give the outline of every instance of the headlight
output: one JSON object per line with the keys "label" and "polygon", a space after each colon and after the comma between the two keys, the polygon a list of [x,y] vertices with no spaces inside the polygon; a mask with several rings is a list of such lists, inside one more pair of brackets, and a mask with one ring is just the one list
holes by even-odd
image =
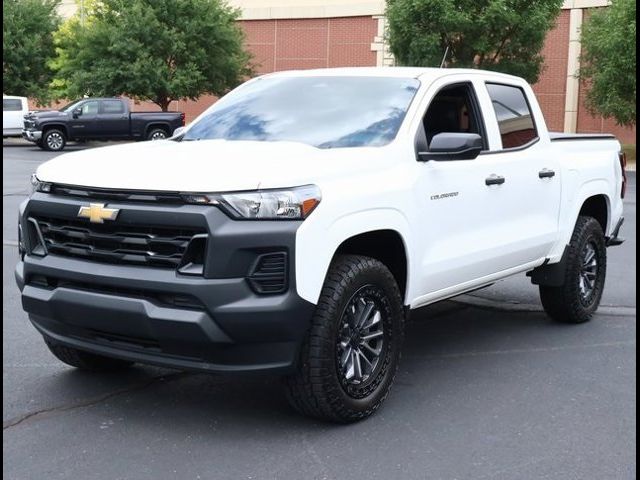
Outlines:
{"label": "headlight", "polygon": [[51,183],[45,182],[40,181],[37,177],[35,173],[33,173],[31,177],[32,193],[35,192],[40,192],[49,193],[51,189]]}
{"label": "headlight", "polygon": [[203,194],[184,194],[182,198],[189,203],[218,205],[233,217],[240,219],[271,220],[301,220],[306,218],[320,202],[321,196],[319,188],[313,185],[285,189],[261,190],[242,192]]}

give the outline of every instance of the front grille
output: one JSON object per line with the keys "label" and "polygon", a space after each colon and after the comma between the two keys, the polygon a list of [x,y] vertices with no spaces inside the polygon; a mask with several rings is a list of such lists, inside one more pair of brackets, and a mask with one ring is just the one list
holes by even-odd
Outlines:
{"label": "front grille", "polygon": [[185,204],[184,200],[180,193],[176,192],[163,192],[130,190],[120,190],[97,188],[52,184],[50,193],[58,195],[82,198],[88,200],[105,200],[123,202],[146,202],[172,204]]}
{"label": "front grille", "polygon": [[53,254],[115,264],[130,264],[164,268],[175,268],[179,266],[189,243],[195,235],[204,234],[204,229],[132,225],[121,225],[116,223],[90,224],[85,221],[40,217],[35,219],[42,235],[42,239],[48,252]]}
{"label": "front grille", "polygon": [[281,293],[285,291],[287,287],[287,254],[282,251],[277,253],[263,254],[258,259],[248,280],[255,292],[262,294],[272,294]]}

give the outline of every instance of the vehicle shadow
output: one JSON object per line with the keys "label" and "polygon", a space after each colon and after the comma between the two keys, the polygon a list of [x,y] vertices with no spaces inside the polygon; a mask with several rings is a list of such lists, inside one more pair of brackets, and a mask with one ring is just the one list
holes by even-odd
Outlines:
{"label": "vehicle shadow", "polygon": [[[238,432],[238,424],[282,433],[312,426],[324,431],[338,426],[299,416],[288,406],[280,378],[269,376],[224,376],[190,373],[144,367],[136,367],[126,374],[102,376],[100,382],[114,383],[112,393],[88,400],[79,406],[97,406],[108,398],[111,415],[126,419],[128,424],[143,429],[152,424],[154,429],[162,429],[177,434],[200,435],[214,438],[224,434],[226,428]],[[407,416],[407,409],[415,409],[429,398],[424,398],[425,390],[435,398],[443,394],[437,387],[446,379],[448,396],[451,392],[450,366],[454,365],[458,374],[468,367],[475,371],[482,369],[508,368],[510,357],[504,354],[515,348],[531,348],[532,342],[549,342],[550,338],[564,337],[570,327],[550,322],[542,313],[518,313],[485,310],[452,302],[445,302],[419,311],[408,325],[402,361],[393,391],[382,410],[376,417],[382,422],[397,409]],[[94,375],[73,370],[57,377],[58,387],[74,393],[81,385],[98,381]],[[466,382],[462,380],[453,383],[453,389],[464,389]],[[427,415],[422,404],[420,415]],[[97,408],[94,415],[102,415]]]}

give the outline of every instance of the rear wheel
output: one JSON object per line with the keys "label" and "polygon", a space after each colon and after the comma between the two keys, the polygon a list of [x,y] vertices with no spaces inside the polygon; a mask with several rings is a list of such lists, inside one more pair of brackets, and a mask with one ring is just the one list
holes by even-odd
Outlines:
{"label": "rear wheel", "polygon": [[568,323],[582,323],[590,320],[600,303],[605,284],[606,270],[606,246],[604,234],[598,221],[591,217],[580,216],[575,226],[571,241],[567,248],[564,285],[558,287],[540,286],[540,294],[542,303],[546,313],[556,321]]}
{"label": "rear wheel", "polygon": [[43,133],[41,141],[42,145],[45,150],[52,151],[59,151],[63,150],[66,144],[66,138],[65,134],[61,130],[55,129],[49,129]]}
{"label": "rear wheel", "polygon": [[312,322],[310,330],[302,348],[298,371],[286,380],[288,399],[294,408],[306,415],[343,423],[364,419],[374,413],[387,397],[395,376],[401,352],[404,319],[402,299],[395,279],[386,266],[377,260],[368,257],[349,255],[338,257],[333,263],[327,276]]}
{"label": "rear wheel", "polygon": [[147,136],[147,140],[162,140],[168,138],[168,134],[167,133],[164,129],[160,128],[152,128],[149,132]]}
{"label": "rear wheel", "polygon": [[82,370],[95,371],[115,371],[125,369],[131,366],[133,362],[112,358],[94,354],[59,344],[46,338],[45,343],[54,356],[64,363]]}

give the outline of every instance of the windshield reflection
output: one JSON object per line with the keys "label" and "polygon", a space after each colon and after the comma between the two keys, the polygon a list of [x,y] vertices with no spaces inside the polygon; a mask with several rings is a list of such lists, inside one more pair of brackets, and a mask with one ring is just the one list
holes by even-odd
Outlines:
{"label": "windshield reflection", "polygon": [[227,95],[216,104],[184,134],[183,140],[215,139],[263,141],[295,141],[321,148],[380,146],[387,144],[395,138],[409,106],[419,86],[419,80],[408,78],[355,77],[266,77],[250,82]]}

